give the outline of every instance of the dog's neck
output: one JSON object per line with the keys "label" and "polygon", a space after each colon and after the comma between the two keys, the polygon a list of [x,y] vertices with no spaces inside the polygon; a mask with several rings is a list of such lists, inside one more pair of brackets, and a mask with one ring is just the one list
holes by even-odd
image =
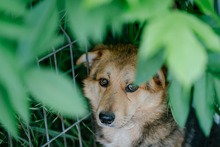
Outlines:
{"label": "dog's neck", "polygon": [[[175,122],[169,109],[165,108],[168,109],[162,113],[158,113],[152,114],[150,115],[160,115],[157,119],[153,120],[149,119],[149,116],[146,116],[148,121],[142,122],[139,123],[144,123],[139,125],[140,127],[141,132],[140,137],[139,139],[134,141],[133,144],[133,146],[141,146],[142,144],[146,145],[150,145],[149,146],[159,142],[161,140],[167,137],[177,128],[178,128]],[[146,115],[148,115],[147,113]]]}

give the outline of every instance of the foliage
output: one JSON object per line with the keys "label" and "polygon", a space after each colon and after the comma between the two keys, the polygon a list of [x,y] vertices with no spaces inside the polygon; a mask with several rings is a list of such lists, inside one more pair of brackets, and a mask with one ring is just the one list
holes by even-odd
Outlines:
{"label": "foliage", "polygon": [[[83,47],[87,46],[91,43],[103,42],[107,35],[109,30],[113,34],[120,35],[125,24],[137,23],[139,27],[143,27],[140,40],[140,47],[138,55],[136,81],[139,83],[148,80],[165,64],[168,68],[171,85],[169,90],[170,94],[170,103],[175,119],[182,128],[185,124],[189,113],[191,97],[195,106],[196,112],[200,125],[205,133],[208,137],[213,121],[214,108],[220,105],[220,96],[219,92],[220,84],[220,61],[220,44],[218,31],[220,27],[220,20],[214,9],[214,0],[195,0],[194,4],[188,1],[180,0],[165,0],[161,1],[157,0],[126,0],[122,1],[114,0],[85,0],[81,1],[73,0],[58,1],[54,0],[34,1],[33,2],[37,4],[30,5],[32,1],[24,0],[2,0],[0,8],[0,33],[0,99],[1,103],[0,120],[4,127],[15,136],[17,135],[16,131],[15,114],[19,115],[24,121],[29,122],[29,116],[28,107],[29,103],[27,99],[29,93],[37,100],[41,102],[45,105],[69,116],[74,116],[86,113],[84,103],[79,99],[82,97],[74,87],[67,78],[56,74],[51,71],[43,69],[36,69],[35,61],[35,57],[41,55],[49,50],[51,46],[54,47],[62,43],[62,38],[58,32],[61,19],[59,14],[64,11],[66,14],[66,24],[73,38],[77,39],[79,44]],[[176,5],[180,5],[179,10],[172,8]],[[131,43],[138,43],[137,36]],[[60,98],[63,94],[65,100],[61,101]],[[63,105],[68,106],[63,109]]]}
{"label": "foliage", "polygon": [[41,69],[37,69],[36,57],[39,56],[48,51],[48,49],[56,46],[62,43],[62,37],[58,34],[59,18],[57,6],[57,2],[53,0],[48,0],[38,3],[31,8],[27,5],[31,2],[23,0],[13,0],[7,1],[5,0],[1,2],[0,13],[1,13],[0,26],[0,99],[1,103],[0,120],[2,124],[13,136],[18,137],[17,132],[17,128],[16,115],[20,116],[23,121],[27,123],[29,122],[30,115],[29,108],[29,102],[28,97],[33,96],[37,100],[46,106],[62,114],[73,117],[84,114],[87,112],[86,106],[81,95],[73,84],[70,78],[56,74],[54,71]]}

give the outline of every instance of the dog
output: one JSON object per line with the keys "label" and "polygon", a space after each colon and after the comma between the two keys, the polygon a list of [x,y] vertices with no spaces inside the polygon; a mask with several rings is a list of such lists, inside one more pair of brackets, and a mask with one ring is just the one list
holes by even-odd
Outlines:
{"label": "dog", "polygon": [[178,127],[173,117],[168,104],[168,99],[167,92],[168,84],[166,83],[165,74],[162,69],[151,79],[139,85],[134,85],[135,79],[137,52],[138,48],[133,45],[99,45],[87,54],[83,54],[77,61],[76,65],[83,64],[89,67],[90,73],[88,77],[83,81],[84,85],[84,95],[88,98],[93,114],[96,126],[96,138],[99,143],[106,147],[179,147],[183,146],[184,140],[184,130]]}

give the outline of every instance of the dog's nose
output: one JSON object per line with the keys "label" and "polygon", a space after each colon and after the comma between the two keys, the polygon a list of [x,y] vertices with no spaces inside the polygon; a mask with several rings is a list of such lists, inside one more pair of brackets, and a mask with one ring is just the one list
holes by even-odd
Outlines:
{"label": "dog's nose", "polygon": [[109,125],[113,122],[115,118],[115,114],[111,112],[105,112],[103,111],[99,113],[99,118],[101,122],[102,123],[108,125]]}

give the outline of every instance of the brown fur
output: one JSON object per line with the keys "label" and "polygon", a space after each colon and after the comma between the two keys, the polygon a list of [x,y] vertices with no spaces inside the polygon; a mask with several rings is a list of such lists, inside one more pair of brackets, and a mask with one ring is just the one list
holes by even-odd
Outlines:
{"label": "brown fur", "polygon": [[[178,127],[173,118],[167,103],[167,87],[164,75],[162,71],[159,71],[157,75],[149,81],[139,85],[139,88],[134,92],[128,92],[125,90],[127,85],[133,83],[135,78],[135,74],[137,53],[137,47],[132,45],[124,45],[106,46],[102,45],[97,47],[91,52],[89,52],[87,58],[85,54],[78,59],[77,64],[84,63],[90,67],[90,74],[84,81],[84,90],[85,96],[89,99],[97,126],[97,141],[107,147],[165,147],[163,146],[172,147],[178,147],[182,146],[184,135],[183,131]],[[106,112],[111,112],[115,114],[115,119],[112,124],[107,125],[100,122],[99,114],[103,111]],[[103,78],[107,79],[109,83],[107,87],[101,87],[99,81]],[[86,63],[88,58],[89,64]]]}

